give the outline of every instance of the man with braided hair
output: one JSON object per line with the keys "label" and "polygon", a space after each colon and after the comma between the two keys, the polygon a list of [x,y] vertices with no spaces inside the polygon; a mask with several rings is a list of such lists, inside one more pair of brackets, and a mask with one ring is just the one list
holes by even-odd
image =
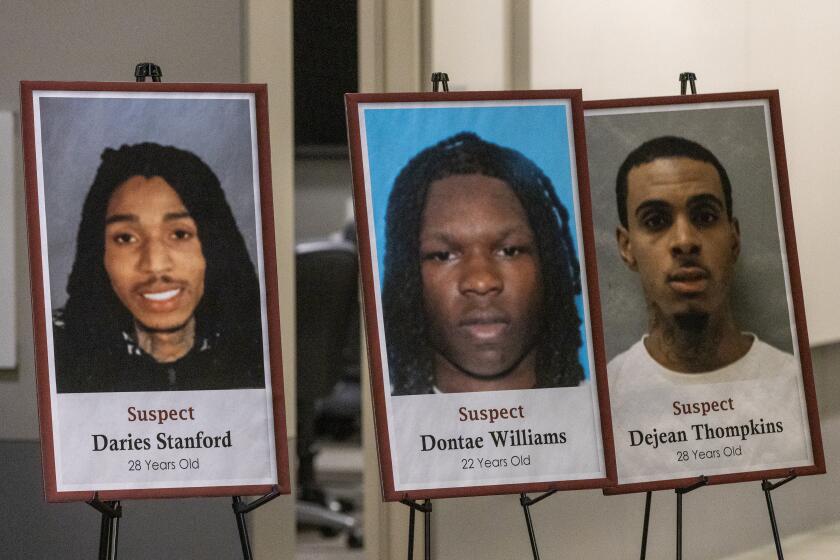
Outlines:
{"label": "man with braided hair", "polygon": [[386,218],[386,247],[382,292],[384,321],[392,394],[397,395],[524,389],[577,386],[584,377],[577,353],[581,344],[580,319],[574,296],[581,290],[579,266],[569,226],[569,213],[558,198],[550,180],[532,161],[519,152],[483,140],[473,133],[462,132],[420,152],[399,172],[389,199]]}
{"label": "man with braided hair", "polygon": [[188,151],[149,142],[104,150],[95,179],[85,199],[76,242],[76,254],[68,284],[66,306],[54,312],[53,329],[57,389],[59,393],[264,388],[260,290],[253,264],[217,176],[199,157]]}

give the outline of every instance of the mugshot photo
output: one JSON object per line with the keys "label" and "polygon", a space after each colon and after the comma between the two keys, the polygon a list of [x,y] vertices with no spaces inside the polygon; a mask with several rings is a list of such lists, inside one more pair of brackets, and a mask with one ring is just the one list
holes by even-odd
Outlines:
{"label": "mugshot photo", "polygon": [[[22,82],[22,120],[32,283],[33,319],[45,493],[48,501],[89,500],[92,491],[106,491],[111,499],[230,495],[232,486],[261,494],[274,488],[290,492],[279,345],[279,306],[273,286],[277,283],[268,157],[266,87],[258,84],[183,84]],[[178,464],[186,447],[199,468],[160,469],[143,466]],[[133,452],[126,472],[125,445]]]}
{"label": "mugshot photo", "polygon": [[[582,112],[567,92],[501,92],[424,100],[421,95],[348,96],[355,197],[369,350],[380,449],[389,449],[390,455],[382,455],[385,499],[396,499],[405,492],[434,490],[440,496],[499,493],[502,484],[554,484],[558,489],[571,478],[591,487],[603,487],[609,476],[601,436],[603,429],[597,368],[595,364],[597,315],[589,309],[598,285],[588,280],[587,251],[592,254],[588,221],[586,171],[582,164]],[[489,436],[485,422],[492,409],[502,425],[523,435],[522,445],[533,451],[532,464],[505,474],[465,469],[457,463],[444,433],[458,433],[477,446]]]}
{"label": "mugshot photo", "polygon": [[[365,122],[371,173],[370,187],[375,229],[370,233],[376,249],[390,386],[392,395],[447,393],[576,386],[589,376],[582,303],[580,261],[568,143],[558,107],[461,107],[367,112]],[[546,134],[532,137],[521,133],[528,128],[517,119],[539,120],[547,117]],[[413,130],[410,137],[405,134],[407,125]]]}
{"label": "mugshot photo", "polygon": [[257,267],[260,240],[257,233],[259,204],[251,113],[248,99],[183,99],[175,95],[100,97],[75,94],[40,98],[39,107],[46,262],[48,270],[55,380],[58,393],[264,388],[265,384],[263,316]]}
{"label": "mugshot photo", "polygon": [[[802,359],[798,324],[804,325],[801,293],[796,264],[789,261],[793,232],[787,188],[783,159],[778,161],[775,142],[784,154],[779,123],[771,119],[771,97],[727,100],[688,103],[685,98],[645,105],[644,100],[587,105],[586,120],[594,225],[608,374],[620,484],[707,474],[720,474],[813,464],[806,394],[813,395],[813,381]],[[647,444],[655,427],[669,443],[707,445],[717,426],[731,436],[730,425],[744,422],[756,427],[753,439],[729,459],[718,449],[712,461],[674,461],[671,453]],[[695,409],[704,411],[702,420],[714,420],[710,433],[698,428]]]}

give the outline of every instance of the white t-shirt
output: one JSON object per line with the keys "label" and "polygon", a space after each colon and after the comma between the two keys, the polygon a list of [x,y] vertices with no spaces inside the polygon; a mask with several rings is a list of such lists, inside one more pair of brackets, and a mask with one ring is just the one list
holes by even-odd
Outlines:
{"label": "white t-shirt", "polygon": [[642,339],[608,363],[608,377],[619,484],[810,465],[813,461],[800,365],[796,358],[755,338],[750,350],[739,360],[718,370],[702,373],[680,373],[665,368],[651,357]]}

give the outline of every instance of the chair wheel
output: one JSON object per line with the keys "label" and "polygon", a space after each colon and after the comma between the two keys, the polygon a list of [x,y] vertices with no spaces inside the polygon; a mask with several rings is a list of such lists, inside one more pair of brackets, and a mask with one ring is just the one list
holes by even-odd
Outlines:
{"label": "chair wheel", "polygon": [[324,537],[329,538],[337,536],[340,532],[339,530],[328,527],[319,527],[320,534]]}
{"label": "chair wheel", "polygon": [[351,531],[347,537],[347,544],[348,548],[355,549],[359,549],[363,547],[363,536],[357,531]]}

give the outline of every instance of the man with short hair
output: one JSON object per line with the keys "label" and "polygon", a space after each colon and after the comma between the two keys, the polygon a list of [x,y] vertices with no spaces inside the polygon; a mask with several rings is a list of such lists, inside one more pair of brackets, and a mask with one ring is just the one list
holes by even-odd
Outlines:
{"label": "man with short hair", "polygon": [[568,212],[559,200],[551,182],[535,164],[519,152],[485,141],[473,133],[462,132],[421,151],[400,171],[390,195],[386,219],[386,245],[382,294],[385,336],[393,395],[403,395],[577,386],[584,377],[577,353],[581,344],[580,323],[574,296],[580,292],[579,266],[570,231]]}
{"label": "man with short hair", "polygon": [[216,175],[199,157],[187,151],[150,142],[106,150],[85,201],[77,238],[75,259],[67,287],[68,299],[64,308],[54,311],[53,332],[57,392],[103,392],[251,388],[264,387],[260,294],[258,281],[244,242]]}
{"label": "man with short hair", "polygon": [[726,171],[714,154],[696,142],[674,136],[664,136],[645,142],[628,155],[617,174],[616,193],[620,223],[616,235],[621,258],[630,269],[639,273],[648,311],[648,334],[627,351],[614,358],[608,366],[611,385],[623,383],[627,375],[637,378],[648,370],[676,372],[686,374],[715,372],[719,375],[747,375],[748,364],[755,368],[770,367],[798,372],[798,365],[793,357],[762,342],[753,334],[742,332],[738,326],[731,306],[731,291],[736,263],[741,247],[739,222],[733,215],[731,185]]}

